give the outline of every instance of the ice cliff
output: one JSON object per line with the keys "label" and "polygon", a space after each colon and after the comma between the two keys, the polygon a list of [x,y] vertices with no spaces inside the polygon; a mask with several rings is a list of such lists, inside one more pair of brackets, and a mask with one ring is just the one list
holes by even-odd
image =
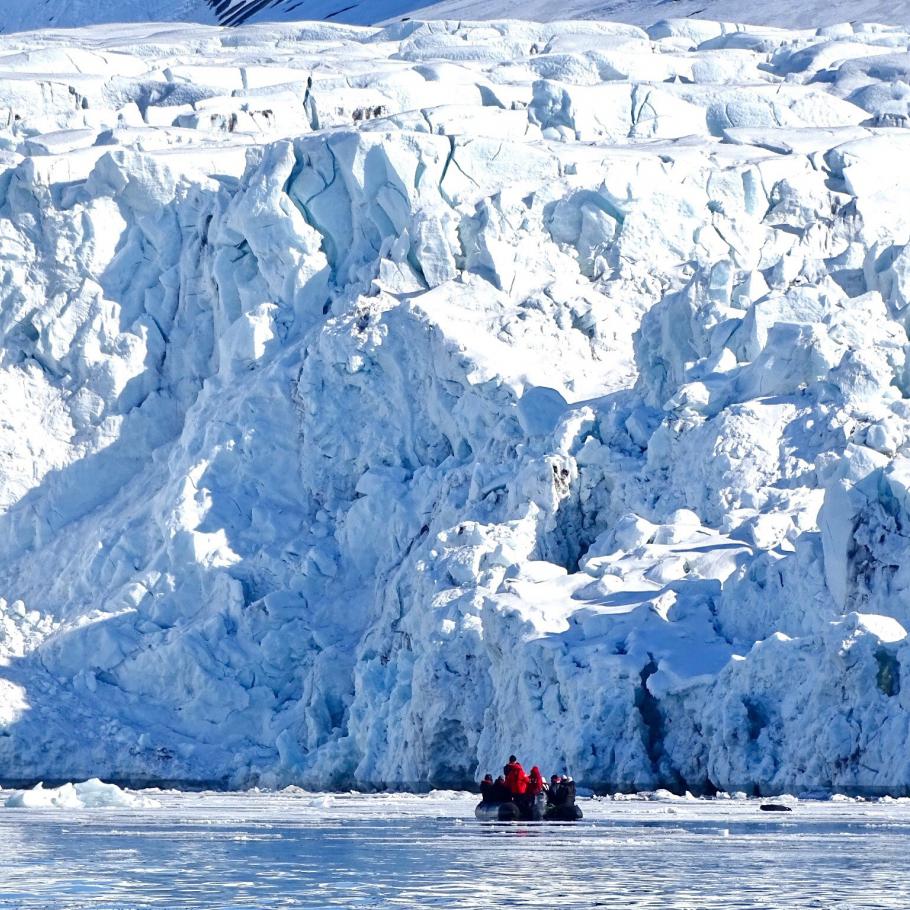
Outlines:
{"label": "ice cliff", "polygon": [[462,785],[515,752],[600,788],[910,789],[910,564],[910,377],[907,360],[910,317],[910,32],[866,25],[799,32],[673,20],[646,30],[603,23],[405,23],[380,30],[320,24],[246,27],[131,26],[0,38],[0,778],[85,778],[354,786]]}

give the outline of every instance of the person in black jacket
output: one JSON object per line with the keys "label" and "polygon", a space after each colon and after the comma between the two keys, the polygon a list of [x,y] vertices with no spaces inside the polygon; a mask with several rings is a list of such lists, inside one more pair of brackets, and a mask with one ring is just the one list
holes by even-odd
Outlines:
{"label": "person in black jacket", "polygon": [[480,789],[482,798],[482,802],[487,803],[493,802],[492,793],[495,785],[491,774],[486,774],[480,785]]}
{"label": "person in black jacket", "polygon": [[574,807],[576,798],[576,786],[574,780],[569,776],[563,776],[560,782],[560,786],[563,792],[563,798],[562,805],[566,807]]}
{"label": "person in black jacket", "polygon": [[551,777],[547,790],[547,803],[551,806],[558,806],[562,805],[563,794],[561,785],[559,775],[554,773]]}
{"label": "person in black jacket", "polygon": [[508,786],[506,785],[504,776],[500,775],[493,784],[491,789],[489,801],[495,803],[512,802],[512,794]]}

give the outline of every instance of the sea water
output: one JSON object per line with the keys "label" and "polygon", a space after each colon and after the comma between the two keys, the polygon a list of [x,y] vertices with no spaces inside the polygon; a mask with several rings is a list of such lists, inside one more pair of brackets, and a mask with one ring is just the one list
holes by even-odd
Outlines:
{"label": "sea water", "polygon": [[440,792],[424,796],[324,795],[284,791],[240,794],[153,792],[159,808],[58,810],[0,808],[0,907],[27,910],[130,910],[134,908],[477,908],[582,908],[694,910],[910,908],[910,802],[791,801],[791,813],[765,813],[755,800],[580,800],[586,819],[574,824],[484,824],[473,819],[476,796]]}

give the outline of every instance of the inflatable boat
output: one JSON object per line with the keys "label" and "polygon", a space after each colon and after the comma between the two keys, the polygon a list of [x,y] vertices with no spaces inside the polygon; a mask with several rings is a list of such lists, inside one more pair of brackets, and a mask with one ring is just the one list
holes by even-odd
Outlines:
{"label": "inflatable boat", "polygon": [[522,806],[515,802],[480,802],[475,809],[475,817],[482,821],[502,822],[517,821],[576,821],[583,817],[582,811],[577,805],[563,806],[547,806],[545,794],[540,794],[526,806]]}

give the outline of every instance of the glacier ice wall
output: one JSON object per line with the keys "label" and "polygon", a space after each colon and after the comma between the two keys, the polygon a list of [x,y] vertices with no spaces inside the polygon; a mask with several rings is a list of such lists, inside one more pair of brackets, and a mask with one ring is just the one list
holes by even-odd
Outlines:
{"label": "glacier ice wall", "polygon": [[910,378],[907,367],[910,262],[908,32],[853,25],[805,32],[669,21],[649,30],[597,23],[408,23],[377,30],[319,24],[222,29],[133,26],[0,38],[0,752],[0,779],[75,778],[374,787],[466,784],[514,750],[599,788],[908,789],[910,570],[904,565],[910,519]]}

